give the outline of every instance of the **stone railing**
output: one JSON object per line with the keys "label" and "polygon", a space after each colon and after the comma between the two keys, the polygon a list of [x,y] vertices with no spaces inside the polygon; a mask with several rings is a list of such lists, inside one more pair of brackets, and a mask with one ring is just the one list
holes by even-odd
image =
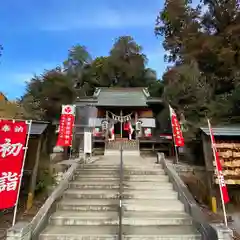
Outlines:
{"label": "stone railing", "polygon": [[163,153],[158,153],[157,158],[157,162],[162,165],[171,182],[173,183],[174,190],[178,192],[179,200],[184,204],[186,212],[192,217],[194,225],[201,234],[202,235],[202,239],[207,240],[233,240],[233,231],[230,229],[225,227],[224,224],[210,224],[207,222],[203,212],[202,211],[189,191],[187,187],[177,173],[173,167],[167,162]]}
{"label": "stone railing", "polygon": [[31,222],[17,222],[15,226],[11,227],[7,232],[7,240],[33,240],[38,239],[38,236],[40,232],[44,229],[48,222],[48,220],[50,216],[55,209],[56,205],[56,201],[61,197],[64,191],[68,188],[69,182],[73,177],[76,170],[80,163],[81,162],[76,162],[71,164],[71,165],[64,175],[62,180],[57,186],[51,194],[46,201],[32,220]]}

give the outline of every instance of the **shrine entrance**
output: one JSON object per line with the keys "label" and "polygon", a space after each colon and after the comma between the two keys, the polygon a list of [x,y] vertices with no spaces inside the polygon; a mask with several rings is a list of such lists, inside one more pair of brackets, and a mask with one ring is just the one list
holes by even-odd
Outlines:
{"label": "shrine entrance", "polygon": [[120,110],[120,114],[119,115],[114,112],[108,111],[107,112],[107,116],[108,120],[111,124],[110,125],[110,139],[113,141],[132,140],[134,138],[132,138],[134,131],[134,127],[133,125],[135,124],[132,118],[133,112],[126,111]]}
{"label": "shrine entrance", "polygon": [[119,139],[125,140],[129,140],[129,132],[125,130],[124,129],[124,123],[120,122],[116,122],[114,125],[115,140],[121,140]]}

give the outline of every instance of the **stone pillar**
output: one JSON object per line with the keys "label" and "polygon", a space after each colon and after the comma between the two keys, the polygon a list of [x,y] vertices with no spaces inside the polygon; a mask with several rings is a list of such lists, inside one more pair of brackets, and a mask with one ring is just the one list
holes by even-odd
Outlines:
{"label": "stone pillar", "polygon": [[157,156],[157,162],[155,163],[160,164],[161,164],[165,157],[164,153],[160,152],[162,153],[158,153]]}
{"label": "stone pillar", "polygon": [[13,227],[9,228],[7,232],[7,236],[6,240],[31,240],[31,224],[27,222],[17,222]]}
{"label": "stone pillar", "polygon": [[211,224],[212,227],[216,230],[218,238],[218,240],[232,240],[233,238],[233,231],[229,228],[227,227],[223,224]]}

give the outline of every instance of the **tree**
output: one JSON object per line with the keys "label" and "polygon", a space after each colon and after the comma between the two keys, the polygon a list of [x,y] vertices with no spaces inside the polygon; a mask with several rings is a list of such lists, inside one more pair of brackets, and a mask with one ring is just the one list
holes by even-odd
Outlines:
{"label": "tree", "polygon": [[92,61],[92,59],[85,46],[78,45],[74,45],[69,51],[68,58],[64,63],[63,62],[65,70],[67,73],[72,79],[73,84],[76,90],[77,89],[78,91],[78,95],[88,95],[90,90],[90,93],[92,93],[91,84],[90,70]]}
{"label": "tree", "polygon": [[23,109],[21,105],[16,101],[0,101],[0,118],[15,119],[21,119],[23,116]]}
{"label": "tree", "polygon": [[183,65],[175,67],[166,73],[163,77],[164,84],[165,86],[163,96],[164,99],[177,109],[179,114],[182,113],[187,116],[189,121],[194,122],[199,122],[199,120],[205,117],[208,112],[208,103],[212,93],[204,76],[202,76],[198,68],[196,63],[189,65]]}
{"label": "tree", "polygon": [[[200,122],[204,119],[206,115],[213,118],[215,122],[229,121],[229,115],[233,121],[237,121],[236,114],[240,115],[237,109],[239,102],[237,95],[239,78],[239,51],[240,47],[238,39],[240,27],[239,3],[235,0],[224,1],[222,0],[204,0],[202,6],[199,5],[195,8],[190,5],[190,1],[180,0],[173,1],[166,0],[164,8],[159,14],[156,25],[155,33],[164,37],[164,41],[163,46],[168,53],[166,60],[173,63],[173,67],[168,69],[164,77],[164,97],[170,100],[174,98],[174,103],[179,112],[183,111],[187,119],[191,119],[195,122]],[[200,100],[202,95],[203,101]],[[199,86],[203,87],[204,91]]]}
{"label": "tree", "polygon": [[91,74],[92,82],[95,87],[110,87],[115,85],[115,83],[114,78],[115,80],[114,70],[110,62],[110,58],[108,57],[98,57],[92,62],[91,67]]}
{"label": "tree", "polygon": [[20,101],[24,108],[24,116],[28,118],[37,119],[42,119],[50,121],[58,119],[62,104],[74,103],[76,96],[85,96],[92,95],[96,87],[112,87],[116,86],[123,87],[150,87],[155,96],[159,96],[163,92],[162,84],[156,81],[157,79],[156,72],[151,69],[146,67],[147,58],[142,52],[142,48],[136,43],[132,37],[124,36],[117,39],[110,52],[109,56],[99,57],[93,60],[84,46],[78,45],[74,46],[69,52],[67,60],[63,64],[65,69],[57,68],[49,71],[45,71],[42,75],[33,77],[27,84],[26,92]]}
{"label": "tree", "polygon": [[34,119],[39,119],[51,121],[58,119],[60,115],[61,109],[62,104],[70,104],[74,101],[75,97],[75,93],[73,88],[71,79],[68,75],[63,73],[60,69],[54,69],[49,71],[45,71],[42,75],[34,77],[27,85],[26,92],[20,101],[24,108],[26,117]]}
{"label": "tree", "polygon": [[180,63],[185,60],[186,61],[190,51],[196,51],[196,48],[198,45],[199,36],[200,26],[199,22],[200,12],[200,8],[198,7],[195,9],[190,6],[191,0],[166,0],[165,3],[164,8],[159,14],[157,18],[155,29],[155,34],[158,36],[163,36],[164,38],[163,45],[164,49],[169,53],[165,55],[165,60],[169,62],[176,62]]}
{"label": "tree", "polygon": [[117,39],[112,48],[110,52],[109,61],[108,63],[114,74],[114,85],[122,87],[147,87],[149,83],[148,81],[148,77],[146,73],[145,65],[147,61],[146,56],[142,52],[142,47],[136,43],[132,37],[128,36],[122,36]]}

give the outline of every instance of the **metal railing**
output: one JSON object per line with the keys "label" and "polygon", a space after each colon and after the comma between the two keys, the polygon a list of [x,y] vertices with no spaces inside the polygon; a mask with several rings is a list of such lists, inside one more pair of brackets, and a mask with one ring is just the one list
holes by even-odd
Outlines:
{"label": "metal railing", "polygon": [[123,193],[123,146],[121,143],[120,148],[120,160],[119,177],[120,180],[119,185],[119,228],[118,239],[120,240],[124,239],[122,237],[123,232],[122,231],[122,219],[123,211],[122,207]]}

